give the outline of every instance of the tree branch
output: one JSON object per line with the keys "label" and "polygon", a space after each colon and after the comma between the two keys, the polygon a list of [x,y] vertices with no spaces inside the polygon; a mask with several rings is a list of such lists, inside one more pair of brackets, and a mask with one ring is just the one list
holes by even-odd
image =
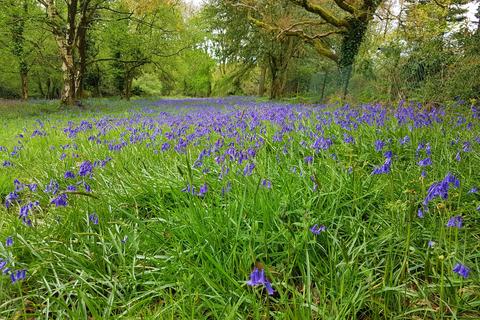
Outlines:
{"label": "tree branch", "polygon": [[293,3],[302,7],[308,11],[312,13],[314,13],[318,15],[328,23],[334,26],[339,27],[346,27],[349,25],[348,21],[344,19],[340,19],[334,16],[333,13],[319,5],[314,4],[307,0],[291,0]]}

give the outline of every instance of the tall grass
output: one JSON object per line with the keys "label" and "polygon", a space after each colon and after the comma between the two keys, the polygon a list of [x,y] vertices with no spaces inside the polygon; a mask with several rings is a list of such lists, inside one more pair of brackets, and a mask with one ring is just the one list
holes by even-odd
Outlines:
{"label": "tall grass", "polygon": [[[23,185],[39,184],[36,193],[27,187],[18,192],[21,202],[0,209],[0,256],[13,271],[27,269],[26,278],[13,283],[8,275],[0,276],[0,318],[113,319],[123,318],[167,319],[480,319],[480,226],[480,193],[468,192],[480,184],[480,127],[478,110],[463,105],[427,111],[415,105],[398,108],[370,105],[342,108],[261,103],[241,98],[230,99],[145,101],[119,105],[115,102],[94,102],[85,111],[68,111],[3,118],[0,142],[7,150],[0,153],[0,196],[5,200],[14,189],[15,178]],[[444,179],[448,172],[460,180],[460,187],[450,186],[447,200],[436,196],[425,209],[423,202],[431,185]],[[276,293],[269,296],[264,287],[246,285],[254,266],[263,268]],[[19,208],[36,199],[40,204],[29,212],[30,226],[19,218]],[[393,151],[389,173],[371,174],[386,161],[385,151]],[[84,161],[97,162],[91,175],[79,177],[79,168]],[[420,167],[417,163],[428,156],[420,145],[430,143],[432,166]],[[56,207],[50,201],[65,191],[69,197],[67,207]],[[458,262],[471,269],[467,279],[452,270]],[[445,226],[453,215],[463,217],[462,228]],[[43,191],[52,179],[60,184],[56,195]],[[332,144],[316,148],[320,137],[331,139]],[[327,227],[317,235],[309,230],[315,224]],[[386,146],[380,151],[375,151],[375,141],[382,140]],[[75,179],[64,179],[66,170],[75,173]],[[197,194],[202,185],[209,187],[204,195]],[[13,246],[6,246],[5,238],[12,236]],[[77,191],[67,192],[67,186],[76,184]],[[418,208],[425,211],[423,219],[418,217]],[[13,166],[1,167],[6,160]],[[245,168],[253,162],[251,173]],[[179,139],[189,142],[184,148]]]}

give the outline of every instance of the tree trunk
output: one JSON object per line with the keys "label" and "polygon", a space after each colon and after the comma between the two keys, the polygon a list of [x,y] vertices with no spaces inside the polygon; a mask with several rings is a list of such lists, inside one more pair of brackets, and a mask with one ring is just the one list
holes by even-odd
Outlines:
{"label": "tree trunk", "polygon": [[22,100],[28,100],[29,95],[28,86],[28,71],[26,70],[20,72],[21,81],[22,89]]}
{"label": "tree trunk", "polygon": [[76,78],[76,96],[79,100],[84,97],[84,79],[86,71],[87,59],[87,33],[89,26],[88,11],[87,13],[89,1],[81,1],[82,13],[77,32],[77,44],[76,44],[78,51],[78,68]]}
{"label": "tree trunk", "polygon": [[259,81],[258,94],[261,98],[264,95],[265,91],[265,84],[267,69],[267,67],[264,63],[261,67],[260,77]]}
{"label": "tree trunk", "polygon": [[129,74],[128,72],[125,76],[124,83],[124,96],[125,100],[130,101],[131,95],[131,90],[133,79]]}
{"label": "tree trunk", "polygon": [[353,67],[355,60],[365,36],[369,22],[371,21],[376,10],[380,4],[381,0],[370,0],[365,2],[361,10],[367,14],[357,17],[352,17],[348,19],[348,29],[344,34],[341,45],[340,54],[340,58],[338,62],[338,65],[340,69],[340,76],[343,88],[343,98],[346,98]]}
{"label": "tree trunk", "polygon": [[63,84],[63,88],[61,96],[61,101],[63,105],[71,106],[75,104],[76,91],[75,87],[76,83],[76,73],[72,51],[71,49],[67,48],[63,48],[62,53],[62,63],[63,79],[64,83]]}

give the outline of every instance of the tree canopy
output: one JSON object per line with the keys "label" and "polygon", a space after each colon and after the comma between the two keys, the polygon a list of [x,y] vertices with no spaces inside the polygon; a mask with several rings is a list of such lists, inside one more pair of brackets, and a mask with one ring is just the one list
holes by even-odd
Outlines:
{"label": "tree canopy", "polygon": [[272,99],[293,96],[304,96],[319,99],[393,100],[405,98],[424,100],[444,100],[477,98],[480,86],[479,67],[480,8],[477,2],[465,0],[407,1],[381,0],[208,0],[199,9],[179,0],[108,0],[0,0],[0,53],[3,60],[0,67],[0,98],[60,98],[63,104],[72,105],[89,96],[120,96],[128,100],[133,95],[180,95],[184,96],[247,95],[266,95]]}

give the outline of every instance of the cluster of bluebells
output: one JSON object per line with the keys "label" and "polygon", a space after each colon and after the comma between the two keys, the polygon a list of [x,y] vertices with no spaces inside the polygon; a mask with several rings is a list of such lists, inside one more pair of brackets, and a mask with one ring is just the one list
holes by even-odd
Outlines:
{"label": "cluster of bluebells", "polygon": [[386,174],[390,173],[391,168],[392,158],[393,154],[392,151],[388,151],[384,153],[385,160],[382,166],[377,167],[372,171],[372,175]]}
{"label": "cluster of bluebells", "polygon": [[426,196],[422,204],[426,212],[428,209],[428,204],[436,198],[441,198],[445,200],[448,198],[448,194],[449,190],[452,185],[456,188],[460,187],[460,182],[452,173],[448,173],[443,180],[438,182],[434,182],[429,188]]}
{"label": "cluster of bluebells", "polygon": [[314,224],[316,225],[313,225],[310,229],[310,230],[313,234],[318,235],[321,233],[326,231],[326,226],[322,225]]}
{"label": "cluster of bluebells", "polygon": [[182,192],[201,197],[205,196],[205,195],[208,191],[208,185],[205,183],[199,187],[198,190],[199,191],[195,191],[197,190],[194,185],[188,184],[183,190],[182,188]]}
{"label": "cluster of bluebells", "polygon": [[[12,284],[14,284],[26,278],[26,269],[14,270],[13,271],[11,267],[9,267],[9,263],[6,259],[0,258],[0,275],[7,276],[10,278]],[[5,243],[5,247],[9,248],[13,246],[14,241],[12,236],[10,236],[6,238]]]}

